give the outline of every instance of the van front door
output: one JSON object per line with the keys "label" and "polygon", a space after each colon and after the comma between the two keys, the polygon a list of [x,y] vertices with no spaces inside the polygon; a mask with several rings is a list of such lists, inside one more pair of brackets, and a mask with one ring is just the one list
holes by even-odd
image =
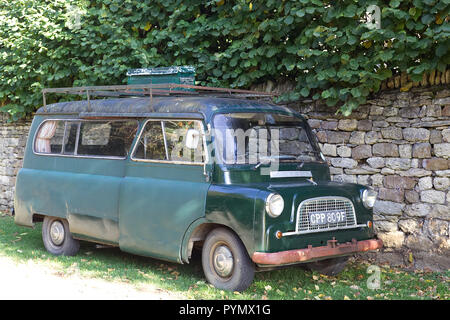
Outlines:
{"label": "van front door", "polygon": [[127,165],[125,177],[120,191],[119,212],[120,248],[124,251],[146,256],[150,256],[166,260],[181,262],[180,251],[184,234],[191,223],[204,215],[207,191],[210,183],[206,181],[203,164],[206,160],[203,133],[203,123],[198,120],[147,120],[144,125]]}

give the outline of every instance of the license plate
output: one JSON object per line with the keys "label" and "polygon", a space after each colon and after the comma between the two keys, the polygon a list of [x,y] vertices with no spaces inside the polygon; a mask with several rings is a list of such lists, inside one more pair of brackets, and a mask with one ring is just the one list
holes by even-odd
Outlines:
{"label": "license plate", "polygon": [[335,211],[319,212],[309,213],[309,217],[310,225],[314,225],[333,224],[338,223],[347,221],[346,220],[346,212],[344,211],[337,210]]}

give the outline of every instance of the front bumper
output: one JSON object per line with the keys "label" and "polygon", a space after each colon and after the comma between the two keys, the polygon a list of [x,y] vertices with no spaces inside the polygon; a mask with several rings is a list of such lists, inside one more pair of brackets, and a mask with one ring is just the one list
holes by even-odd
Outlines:
{"label": "front bumper", "polygon": [[305,262],[353,254],[353,253],[370,251],[380,249],[383,245],[382,241],[378,239],[374,239],[358,241],[354,239],[350,242],[340,244],[339,245],[335,239],[328,241],[327,246],[315,247],[309,246],[305,249],[297,249],[272,253],[256,252],[252,254],[252,261],[257,264],[264,265],[282,265]]}

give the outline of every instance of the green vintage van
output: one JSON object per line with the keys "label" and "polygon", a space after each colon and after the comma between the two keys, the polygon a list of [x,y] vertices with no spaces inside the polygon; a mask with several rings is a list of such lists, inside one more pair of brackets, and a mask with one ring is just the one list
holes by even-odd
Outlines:
{"label": "green vintage van", "polygon": [[67,89],[69,93],[88,93],[86,100],[45,105],[36,112],[31,126],[22,168],[17,175],[14,207],[15,223],[32,228],[36,222],[43,222],[42,235],[45,248],[54,255],[75,255],[79,249],[79,241],[84,240],[115,246],[126,252],[179,263],[189,263],[194,248],[201,248],[203,270],[208,281],[218,288],[236,291],[245,290],[252,282],[255,272],[282,266],[302,264],[325,274],[336,274],[343,269],[349,255],[359,252],[379,249],[383,244],[374,237],[372,222],[376,193],[368,187],[356,184],[331,182],[328,166],[311,129],[303,117],[287,108],[259,99],[257,95],[230,91],[212,91],[158,93],[154,90],[136,89],[130,92],[130,86],[117,86],[124,89],[121,95],[112,90],[116,98],[90,99],[96,92],[100,97],[106,88],[94,87]]}

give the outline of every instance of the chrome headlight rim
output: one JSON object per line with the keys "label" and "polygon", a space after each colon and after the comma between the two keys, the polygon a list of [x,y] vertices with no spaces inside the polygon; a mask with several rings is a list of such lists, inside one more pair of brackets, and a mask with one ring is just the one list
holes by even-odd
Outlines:
{"label": "chrome headlight rim", "polygon": [[369,187],[363,190],[362,193],[361,197],[363,205],[368,209],[372,209],[373,208],[377,197],[377,193],[374,189]]}
{"label": "chrome headlight rim", "polygon": [[[265,209],[266,211],[269,216],[273,218],[276,218],[280,216],[284,209],[284,200],[282,196],[277,193],[272,193],[266,198]],[[273,205],[275,201],[280,201],[281,199],[281,205],[282,206],[277,209],[272,206]]]}

